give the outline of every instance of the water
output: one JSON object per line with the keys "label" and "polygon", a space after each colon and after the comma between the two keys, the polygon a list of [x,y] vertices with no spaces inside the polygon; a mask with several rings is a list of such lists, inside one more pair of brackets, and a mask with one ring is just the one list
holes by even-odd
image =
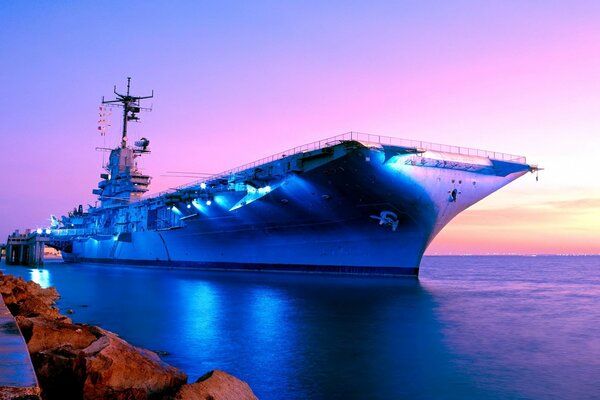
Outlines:
{"label": "water", "polygon": [[600,257],[425,257],[419,279],[392,279],[257,273],[227,273],[48,263],[43,270],[3,266],[5,271],[57,287],[63,298],[58,303],[62,311],[72,308],[74,321],[96,324],[116,332],[132,344],[169,353],[163,359],[185,371],[192,380],[212,369],[222,369],[248,382],[260,399],[600,399]]}

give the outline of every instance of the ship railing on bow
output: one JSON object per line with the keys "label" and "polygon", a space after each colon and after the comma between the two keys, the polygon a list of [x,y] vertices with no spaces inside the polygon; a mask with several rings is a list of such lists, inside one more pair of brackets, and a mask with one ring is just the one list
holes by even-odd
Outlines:
{"label": "ship railing on bow", "polygon": [[164,191],[150,197],[157,197],[173,191],[197,186],[202,183],[214,181],[222,178],[226,178],[243,171],[276,161],[283,158],[294,155],[325,148],[344,142],[351,141],[357,141],[365,144],[382,145],[388,145],[419,149],[431,151],[487,158],[497,160],[525,164],[527,159],[523,156],[460,146],[455,146],[423,141],[406,139],[356,132],[349,132],[296,147],[237,167],[211,176],[204,177],[198,180],[179,186],[172,190]]}

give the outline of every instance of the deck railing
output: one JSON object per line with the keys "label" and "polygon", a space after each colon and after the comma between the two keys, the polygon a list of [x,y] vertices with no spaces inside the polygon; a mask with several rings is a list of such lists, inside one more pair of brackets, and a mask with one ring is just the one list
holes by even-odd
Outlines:
{"label": "deck railing", "polygon": [[86,228],[63,228],[61,229],[52,229],[52,235],[55,236],[87,236],[96,234],[98,232],[94,229]]}
{"label": "deck railing", "polygon": [[[173,190],[185,189],[191,187],[220,178],[228,177],[234,174],[248,169],[257,167],[289,156],[307,152],[317,150],[347,141],[357,141],[365,143],[399,146],[441,152],[488,158],[496,160],[507,161],[526,164],[526,158],[522,156],[459,146],[454,146],[422,141],[398,138],[357,132],[348,132],[342,134],[296,147],[231,169],[220,173],[205,177],[177,187]],[[168,190],[149,196],[154,197],[174,191]]]}

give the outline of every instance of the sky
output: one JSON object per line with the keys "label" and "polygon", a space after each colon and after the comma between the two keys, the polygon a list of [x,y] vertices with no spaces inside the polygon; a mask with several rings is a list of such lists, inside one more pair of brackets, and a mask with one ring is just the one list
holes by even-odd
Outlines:
{"label": "sky", "polygon": [[431,244],[426,254],[599,254],[600,246],[600,2],[594,1],[258,1],[77,1],[0,1],[0,242],[15,229],[47,227],[50,214],[62,215],[78,204],[95,204],[91,191],[98,183],[103,154],[95,147],[116,146],[120,135],[117,115],[105,139],[97,131],[98,109],[102,96],[110,97],[114,85],[123,90],[127,76],[132,77],[132,93],[144,95],[154,90],[153,111],[141,115],[143,122],[130,128],[132,138],[149,137],[152,153],[139,163],[153,178],[153,193],[183,184],[190,180],[163,176],[170,171],[219,172],[300,145],[349,131],[356,131],[526,155],[528,162],[543,167],[538,181],[529,173],[456,217]]}

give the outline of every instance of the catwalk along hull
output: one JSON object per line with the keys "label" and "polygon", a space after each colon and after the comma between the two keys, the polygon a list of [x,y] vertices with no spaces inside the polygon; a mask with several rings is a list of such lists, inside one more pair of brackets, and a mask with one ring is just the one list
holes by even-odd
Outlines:
{"label": "catwalk along hull", "polygon": [[350,140],[338,140],[314,150],[282,157],[163,195],[110,211],[112,220],[125,221],[111,231],[100,232],[104,210],[96,213],[96,234],[71,235],[72,248],[63,253],[64,260],[155,265],[202,268],[326,272],[397,275],[417,275],[423,253],[433,239],[448,222],[463,210],[532,169],[523,159],[501,160],[479,155],[465,155],[454,152],[423,149],[416,146],[396,146]]}

